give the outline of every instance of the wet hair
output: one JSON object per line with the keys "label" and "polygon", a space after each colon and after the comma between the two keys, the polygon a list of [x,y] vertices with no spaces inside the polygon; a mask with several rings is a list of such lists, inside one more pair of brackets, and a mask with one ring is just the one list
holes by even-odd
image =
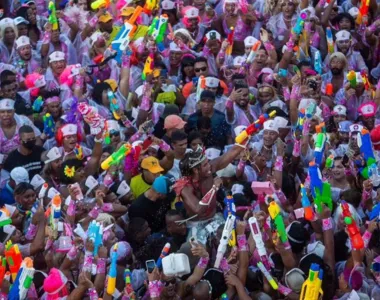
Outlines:
{"label": "wet hair", "polygon": [[[289,230],[287,234],[289,238],[289,244],[291,245],[292,251],[293,253],[297,254],[301,253],[307,244],[310,238],[310,236],[309,232],[305,229],[304,224],[298,221],[294,221],[290,226]],[[293,240],[296,240],[300,242],[296,242]]]}
{"label": "wet hair", "polygon": [[19,132],[20,137],[22,135],[20,134],[29,133],[33,133],[34,131],[32,127],[28,125],[24,125],[20,127],[18,132]]}
{"label": "wet hair", "polygon": [[108,90],[112,88],[111,87],[107,82],[101,82],[95,84],[92,94],[92,97],[95,102],[100,105],[103,105],[102,100],[102,98],[103,92]]}
{"label": "wet hair", "polygon": [[46,99],[54,97],[59,97],[61,92],[61,89],[57,88],[56,89],[48,90],[44,93],[44,98]]}
{"label": "wet hair", "polygon": [[172,143],[181,141],[186,140],[187,140],[187,136],[188,137],[186,133],[182,130],[175,130],[173,133],[172,131],[171,140]]}
{"label": "wet hair", "polygon": [[22,195],[23,194],[27,191],[31,189],[32,190],[34,190],[34,188],[30,183],[26,182],[21,182],[15,187],[14,192],[14,196]]}
{"label": "wet hair", "polygon": [[74,183],[74,177],[69,178],[69,177],[66,176],[64,171],[66,167],[67,166],[71,168],[71,167],[75,167],[75,172],[77,172],[77,170],[84,167],[83,162],[82,160],[74,159],[70,159],[65,161],[64,161],[60,170],[60,177],[61,183],[66,184],[70,184]]}
{"label": "wet hair", "polygon": [[350,21],[351,25],[351,30],[354,29],[355,29],[355,21],[353,17],[348,13],[346,12],[344,12],[337,15],[332,22],[332,24],[336,25],[339,24],[340,21],[344,19],[348,19]]}

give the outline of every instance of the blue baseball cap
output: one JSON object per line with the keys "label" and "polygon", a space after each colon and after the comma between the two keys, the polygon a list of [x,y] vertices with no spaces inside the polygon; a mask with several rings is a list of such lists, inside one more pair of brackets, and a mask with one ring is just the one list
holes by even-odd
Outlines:
{"label": "blue baseball cap", "polygon": [[171,192],[171,188],[173,184],[173,181],[169,178],[165,176],[160,176],[156,178],[153,183],[152,188],[158,193],[166,195],[170,193]]}
{"label": "blue baseball cap", "polygon": [[339,125],[338,131],[341,132],[348,132],[350,131],[350,127],[353,123],[350,121],[341,121],[340,123],[339,121],[338,127]]}

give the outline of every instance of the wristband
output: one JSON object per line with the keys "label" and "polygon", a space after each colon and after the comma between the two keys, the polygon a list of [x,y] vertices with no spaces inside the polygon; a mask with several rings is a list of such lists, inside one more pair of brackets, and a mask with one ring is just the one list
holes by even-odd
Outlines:
{"label": "wristband", "polygon": [[298,100],[299,98],[300,86],[298,85],[294,85],[296,86],[293,86],[290,97],[290,99],[294,99]]}
{"label": "wristband", "polygon": [[160,296],[162,288],[163,288],[163,283],[160,281],[157,280],[149,282],[149,287],[148,285],[149,293],[151,298],[158,298]]}
{"label": "wristband", "polygon": [[223,51],[224,52],[220,51],[218,54],[218,57],[220,57],[220,59],[225,59],[225,52]]}
{"label": "wristband", "polygon": [[159,145],[159,149],[164,152],[166,152],[170,150],[170,146],[163,140],[162,139]]}
{"label": "wristband", "polygon": [[333,225],[332,218],[330,217],[326,219],[322,219],[322,225],[323,231],[325,231],[329,230],[333,228]]}
{"label": "wristband", "polygon": [[362,238],[364,242],[364,248],[367,248],[371,238],[372,237],[372,233],[367,230],[366,230],[362,237]]}
{"label": "wristband", "polygon": [[77,257],[78,251],[75,245],[73,245],[70,249],[67,254],[67,258],[71,261],[72,261]]}
{"label": "wristband", "polygon": [[230,271],[230,267],[225,257],[223,257],[220,264],[219,269],[225,274],[229,272]]}
{"label": "wristband", "polygon": [[75,216],[76,210],[75,200],[74,202],[71,198],[70,201],[70,203],[69,204],[66,212],[68,216]]}
{"label": "wristband", "polygon": [[42,39],[42,44],[49,44],[50,42],[50,36],[51,38],[50,32],[46,31],[43,36]]}
{"label": "wristband", "polygon": [[126,118],[122,120],[123,125],[127,128],[129,128],[133,127],[133,125],[131,121],[127,118],[125,117]]}
{"label": "wristband", "polygon": [[277,156],[276,159],[274,167],[274,170],[282,172],[283,168],[283,157],[281,156]]}
{"label": "wristband", "polygon": [[242,171],[244,170],[245,166],[245,161],[244,161],[240,159],[237,167],[237,170]]}
{"label": "wristband", "polygon": [[241,234],[243,235],[237,235],[238,248],[238,252],[248,251],[247,239],[246,238],[245,234]]}
{"label": "wristband", "polygon": [[88,214],[91,218],[96,219],[98,216],[102,211],[98,206],[95,206]]}
{"label": "wristband", "polygon": [[310,124],[309,120],[306,120],[303,125],[302,131],[302,135],[305,136],[307,136],[309,134],[310,130]]}
{"label": "wristband", "polygon": [[45,248],[45,250],[47,250],[51,248],[53,244],[53,240],[52,240],[49,238],[46,243]]}
{"label": "wristband", "polygon": [[209,257],[201,257],[197,265],[198,267],[202,269],[206,269],[208,265],[209,261]]}
{"label": "wristband", "polygon": [[268,41],[264,43],[264,46],[267,52],[274,50],[274,46],[269,42]]}
{"label": "wristband", "polygon": [[84,83],[84,77],[80,75],[76,75],[78,76],[75,76],[75,79],[74,88],[82,88]]}
{"label": "wristband", "polygon": [[103,143],[103,139],[101,138],[99,139],[95,137],[94,140],[96,143]]}
{"label": "wristband", "polygon": [[144,95],[142,98],[141,104],[140,105],[140,109],[141,109],[145,111],[149,111],[150,109],[150,101],[149,97],[148,97]]}
{"label": "wristband", "polygon": [[291,97],[290,94],[291,96],[290,92],[289,87],[283,87],[282,92],[283,90],[284,99],[286,102],[290,100]]}
{"label": "wristband", "polygon": [[371,199],[371,195],[372,197],[371,193],[365,190],[363,190],[362,195],[362,205],[364,208],[366,201],[367,203],[367,200]]}
{"label": "wristband", "polygon": [[285,286],[280,283],[278,283],[278,292],[285,296],[288,296],[292,291],[293,290]]}
{"label": "wristband", "polygon": [[30,224],[28,228],[27,233],[26,232],[25,238],[30,241],[33,240],[36,235],[37,231],[37,226],[31,223]]}
{"label": "wristband", "polygon": [[295,140],[294,143],[292,154],[292,156],[297,157],[299,157],[301,153],[301,141],[299,140]]}
{"label": "wristband", "polygon": [[130,137],[129,142],[132,143],[138,140],[142,137],[143,134],[138,131],[134,134],[134,135]]}
{"label": "wristband", "polygon": [[232,109],[233,107],[233,103],[234,103],[229,97],[226,102],[226,108],[228,109]]}
{"label": "wristband", "polygon": [[380,89],[380,82],[379,80],[376,86],[376,89]]}
{"label": "wristband", "polygon": [[89,20],[88,24],[92,27],[96,27],[96,25],[98,21],[98,17],[95,15]]}
{"label": "wristband", "polygon": [[87,251],[85,253],[84,261],[82,269],[82,271],[89,272],[93,271],[92,270],[93,256],[93,254],[91,252]]}
{"label": "wristband", "polygon": [[95,288],[90,288],[88,294],[88,295],[90,299],[91,300],[97,300],[99,299],[98,294]]}
{"label": "wristband", "polygon": [[98,258],[97,261],[97,269],[96,273],[99,274],[105,274],[106,272],[106,263],[107,259],[105,258]]}
{"label": "wristband", "polygon": [[289,241],[285,241],[287,242],[283,243],[285,250],[287,250],[291,249],[291,245],[290,245]]}
{"label": "wristband", "polygon": [[103,212],[110,212],[114,211],[112,203],[105,203],[103,204],[101,210],[102,208]]}
{"label": "wristband", "polygon": [[295,45],[294,41],[291,39],[286,43],[286,51],[291,52],[293,52],[293,49]]}
{"label": "wristband", "polygon": [[130,66],[130,56],[125,54],[122,57],[122,65],[121,63],[122,68],[129,68]]}

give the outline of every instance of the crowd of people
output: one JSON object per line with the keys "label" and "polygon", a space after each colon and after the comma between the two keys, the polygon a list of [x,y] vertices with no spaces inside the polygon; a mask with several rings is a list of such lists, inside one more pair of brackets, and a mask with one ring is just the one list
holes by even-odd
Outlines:
{"label": "crowd of people", "polygon": [[95,0],[3,0],[0,7],[0,299],[165,299],[307,299],[359,299],[380,300],[380,171],[380,81],[380,20],[377,0]]}

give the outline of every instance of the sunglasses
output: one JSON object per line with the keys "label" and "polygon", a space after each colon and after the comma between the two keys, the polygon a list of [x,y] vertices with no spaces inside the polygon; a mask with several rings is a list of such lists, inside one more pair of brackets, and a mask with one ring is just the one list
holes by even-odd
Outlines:
{"label": "sunglasses", "polygon": [[173,278],[167,281],[164,281],[165,288],[166,287],[170,285],[175,285],[177,280],[175,279],[177,278]]}
{"label": "sunglasses", "polygon": [[197,72],[203,71],[203,72],[207,70],[207,67],[204,67],[200,68],[196,68],[194,69],[196,73]]}

